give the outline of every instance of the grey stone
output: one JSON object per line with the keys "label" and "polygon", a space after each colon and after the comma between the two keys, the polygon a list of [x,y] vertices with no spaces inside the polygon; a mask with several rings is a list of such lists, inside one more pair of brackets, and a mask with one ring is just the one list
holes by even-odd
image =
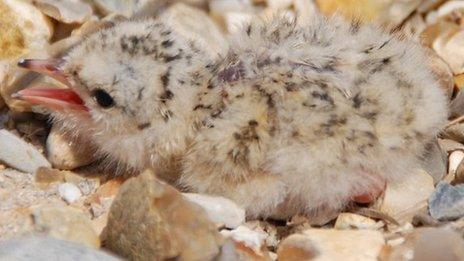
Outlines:
{"label": "grey stone", "polygon": [[79,260],[94,261],[112,261],[123,260],[104,252],[78,244],[49,237],[34,237],[14,239],[0,243],[0,260],[31,261],[29,260],[40,261],[59,261],[75,261]]}
{"label": "grey stone", "polygon": [[35,147],[27,143],[18,137],[6,130],[0,130],[0,161],[1,161],[10,166],[21,171],[31,173],[35,172],[39,167],[51,167],[50,163],[47,160]]}
{"label": "grey stone", "polygon": [[444,182],[440,182],[432,194],[429,199],[429,210],[432,217],[439,220],[450,220],[457,219],[464,216],[464,184],[455,186],[449,184]]}

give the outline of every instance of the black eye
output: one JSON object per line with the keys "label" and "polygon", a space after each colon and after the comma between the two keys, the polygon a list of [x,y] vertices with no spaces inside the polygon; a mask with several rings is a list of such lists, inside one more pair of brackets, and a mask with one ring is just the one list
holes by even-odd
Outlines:
{"label": "black eye", "polygon": [[93,96],[96,101],[100,106],[104,108],[108,108],[114,106],[115,103],[113,99],[106,91],[99,89],[98,89],[93,92]]}

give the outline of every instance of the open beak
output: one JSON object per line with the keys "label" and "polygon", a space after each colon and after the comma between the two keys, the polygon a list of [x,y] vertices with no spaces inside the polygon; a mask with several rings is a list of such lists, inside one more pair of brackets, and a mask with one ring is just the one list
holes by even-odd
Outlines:
{"label": "open beak", "polygon": [[68,89],[31,88],[22,90],[12,95],[13,98],[16,98],[54,110],[67,110],[88,111],[88,108],[84,104],[83,100],[72,90],[70,82],[67,79],[65,75],[60,68],[63,60],[59,59],[49,59],[45,60],[33,59],[23,59],[18,62],[18,66],[26,69],[47,75],[59,81],[69,87]]}

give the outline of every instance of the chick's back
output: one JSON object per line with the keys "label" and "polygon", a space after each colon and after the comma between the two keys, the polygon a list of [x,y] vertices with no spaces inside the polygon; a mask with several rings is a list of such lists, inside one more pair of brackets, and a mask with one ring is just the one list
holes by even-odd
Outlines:
{"label": "chick's back", "polygon": [[[423,50],[416,44],[398,36],[385,33],[373,26],[345,22],[336,17],[328,19],[317,16],[304,26],[285,19],[276,19],[270,22],[255,20],[232,38],[229,54],[210,83],[199,96],[198,103],[205,108],[211,108],[212,113],[205,118],[210,127],[201,131],[187,157],[185,174],[181,182],[195,190],[226,195],[245,205],[252,216],[290,215],[303,212],[312,214],[324,209],[339,209],[355,195],[367,193],[385,180],[399,179],[416,167],[425,147],[439,131],[447,116],[446,99],[427,67],[428,60]],[[206,104],[214,99],[221,102]]]}

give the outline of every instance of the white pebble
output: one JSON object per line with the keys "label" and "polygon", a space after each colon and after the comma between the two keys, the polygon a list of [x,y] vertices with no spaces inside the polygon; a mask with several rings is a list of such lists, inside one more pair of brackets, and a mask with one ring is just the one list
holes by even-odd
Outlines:
{"label": "white pebble", "polygon": [[464,158],[464,152],[460,150],[456,150],[451,153],[449,157],[449,166],[448,173],[454,175],[458,167]]}
{"label": "white pebble", "polygon": [[245,213],[244,209],[240,208],[236,203],[230,200],[223,197],[215,197],[206,195],[191,193],[182,193],[188,200],[201,206],[206,212],[210,220],[216,223],[224,224],[228,228],[236,228],[245,222]]}
{"label": "white pebble", "polygon": [[77,186],[71,183],[62,183],[64,184],[60,184],[58,188],[59,194],[68,204],[72,203],[77,200],[82,196],[82,193]]}
{"label": "white pebble", "polygon": [[227,238],[231,238],[235,241],[244,243],[246,246],[252,249],[256,252],[260,251],[261,247],[264,243],[267,236],[267,234],[263,232],[259,231],[252,230],[249,228],[245,226],[239,226],[239,227],[235,229],[230,231],[228,230],[223,230],[222,229],[221,234]]}
{"label": "white pebble", "polygon": [[0,160],[9,166],[24,172],[33,173],[40,167],[50,167],[51,165],[39,151],[35,147],[30,144],[26,143],[25,141],[6,130],[0,130]]}

